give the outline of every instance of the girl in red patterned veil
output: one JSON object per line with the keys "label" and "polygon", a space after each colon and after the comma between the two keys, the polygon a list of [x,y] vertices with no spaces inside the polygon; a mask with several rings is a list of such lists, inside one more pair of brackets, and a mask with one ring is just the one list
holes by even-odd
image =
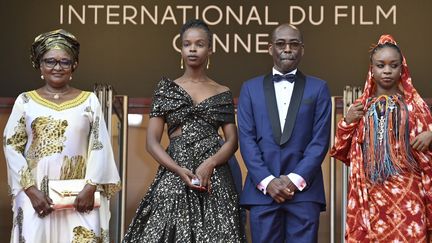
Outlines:
{"label": "girl in red patterned veil", "polygon": [[345,237],[347,242],[428,242],[432,239],[428,233],[432,232],[432,153],[431,149],[432,133],[432,118],[429,108],[413,86],[405,58],[391,35],[383,35],[376,46],[372,49],[370,58],[371,62],[363,94],[349,109],[346,115],[338,124],[334,146],[331,150],[331,155],[350,166],[349,188],[348,199]]}

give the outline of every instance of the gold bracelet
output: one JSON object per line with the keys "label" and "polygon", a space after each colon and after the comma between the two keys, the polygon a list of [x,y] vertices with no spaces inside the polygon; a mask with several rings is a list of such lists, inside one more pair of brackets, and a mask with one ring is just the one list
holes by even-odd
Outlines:
{"label": "gold bracelet", "polygon": [[27,184],[27,185],[22,187],[23,189],[23,191],[25,191],[31,187],[34,186],[36,187],[35,183],[30,183],[32,184]]}
{"label": "gold bracelet", "polygon": [[86,179],[86,184],[92,185],[93,186],[97,186],[97,184],[92,182],[89,178],[87,181]]}

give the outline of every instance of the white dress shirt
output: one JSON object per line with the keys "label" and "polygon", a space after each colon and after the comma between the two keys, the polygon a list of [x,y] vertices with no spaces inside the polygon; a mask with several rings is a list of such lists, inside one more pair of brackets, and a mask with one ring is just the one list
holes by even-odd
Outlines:
{"label": "white dress shirt", "polygon": [[[283,80],[279,82],[274,82],[274,87],[279,116],[281,129],[282,133],[285,125],[286,117],[291,99],[294,86],[294,81],[292,84],[286,80]],[[301,191],[306,187],[306,183],[304,179],[299,175],[291,172],[288,176],[291,181],[295,184],[297,188]],[[274,175],[270,175],[261,181],[256,187],[266,195],[266,190],[268,185],[275,177]],[[273,75],[275,74],[284,75],[278,71],[273,67]],[[296,74],[297,70],[296,69],[287,74]]]}

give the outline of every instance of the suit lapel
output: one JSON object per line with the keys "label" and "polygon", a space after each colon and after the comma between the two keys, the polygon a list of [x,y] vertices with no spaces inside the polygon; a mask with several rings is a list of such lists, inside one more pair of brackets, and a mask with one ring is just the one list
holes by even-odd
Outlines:
{"label": "suit lapel", "polygon": [[281,134],[281,129],[276,98],[275,94],[274,85],[272,79],[272,74],[269,74],[264,77],[263,84],[266,104],[267,110],[271,124],[274,139],[277,144],[280,144]]}
{"label": "suit lapel", "polygon": [[294,85],[293,91],[290,102],[287,114],[283,131],[282,136],[281,134],[280,145],[281,145],[287,142],[290,138],[295,124],[296,118],[302,99],[305,87],[306,79],[304,75],[299,71],[297,71],[296,78]]}

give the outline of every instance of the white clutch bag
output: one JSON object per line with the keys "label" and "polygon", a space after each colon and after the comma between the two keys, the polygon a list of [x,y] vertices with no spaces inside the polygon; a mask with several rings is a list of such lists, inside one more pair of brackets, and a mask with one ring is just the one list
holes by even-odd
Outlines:
{"label": "white clutch bag", "polygon": [[[49,196],[52,200],[54,205],[52,207],[56,210],[67,209],[74,209],[74,202],[78,194],[79,194],[86,184],[86,179],[73,179],[71,180],[48,180],[48,190]],[[94,197],[94,208],[100,207],[100,192],[96,190]]]}

